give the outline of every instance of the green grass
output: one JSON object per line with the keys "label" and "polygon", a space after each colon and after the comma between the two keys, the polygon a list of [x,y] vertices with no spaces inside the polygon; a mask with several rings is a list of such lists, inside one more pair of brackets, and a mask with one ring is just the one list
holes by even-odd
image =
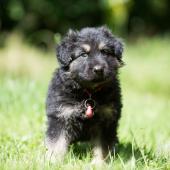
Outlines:
{"label": "green grass", "polygon": [[[72,169],[76,170],[87,169],[99,169],[98,167],[90,166],[90,160],[92,155],[90,151],[81,145],[72,146],[63,163],[59,163],[55,165],[49,164],[44,159],[45,150],[43,142],[46,127],[45,106],[45,98],[49,81],[52,73],[56,66],[55,53],[53,52],[48,53],[39,51],[33,47],[28,46],[20,39],[15,35],[10,37],[7,41],[6,47],[0,50],[0,170],[5,170],[36,169],[40,170],[45,169]],[[110,156],[110,161],[100,169],[115,169],[119,170],[123,169],[127,170],[142,169],[169,170],[170,168],[170,76],[170,47],[169,49],[170,39],[157,37],[150,39],[143,38],[134,43],[129,43],[126,45],[124,58],[126,65],[120,72],[123,94],[123,101],[124,105],[119,128],[119,133],[120,143],[117,147],[115,154]]]}

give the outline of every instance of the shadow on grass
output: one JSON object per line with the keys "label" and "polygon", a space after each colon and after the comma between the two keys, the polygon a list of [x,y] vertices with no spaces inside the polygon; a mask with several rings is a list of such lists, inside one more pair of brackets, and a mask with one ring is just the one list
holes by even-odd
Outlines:
{"label": "shadow on grass", "polygon": [[132,146],[132,143],[125,143],[123,144],[121,143],[117,145],[115,149],[116,150],[115,154],[116,152],[116,157],[118,157],[118,154],[122,159],[123,157],[124,161],[127,161],[133,157],[133,156],[137,159],[141,158],[142,156],[142,154],[140,150],[137,146]]}
{"label": "shadow on grass", "polygon": [[83,157],[87,157],[87,155],[90,155],[92,158],[92,148],[90,144],[86,143],[79,143],[78,141],[78,143],[71,145],[71,148],[73,153],[75,157],[79,157],[81,160]]}
{"label": "shadow on grass", "polygon": [[[125,162],[129,160],[134,156],[137,160],[138,159],[142,157],[142,154],[140,150],[137,146],[132,146],[132,144],[130,143],[119,143],[121,144],[117,144],[113,150],[112,154],[111,152],[111,157],[113,157],[113,159],[118,159],[120,156]],[[83,159],[81,158],[85,157],[90,154],[90,157],[92,157],[92,146],[87,143],[79,143],[75,144],[71,146],[73,154],[75,155],[73,156],[80,158],[78,159]]]}

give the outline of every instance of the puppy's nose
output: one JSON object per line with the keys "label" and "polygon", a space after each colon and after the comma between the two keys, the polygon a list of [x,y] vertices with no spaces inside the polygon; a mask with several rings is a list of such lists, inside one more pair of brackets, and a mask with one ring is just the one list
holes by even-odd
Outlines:
{"label": "puppy's nose", "polygon": [[96,65],[95,67],[94,65],[93,71],[97,74],[102,74],[103,72],[103,67],[100,65]]}

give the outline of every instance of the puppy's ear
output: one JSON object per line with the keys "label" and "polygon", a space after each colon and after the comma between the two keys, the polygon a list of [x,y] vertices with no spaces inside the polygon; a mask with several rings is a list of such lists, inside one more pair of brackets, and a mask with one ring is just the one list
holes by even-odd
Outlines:
{"label": "puppy's ear", "polygon": [[73,49],[75,48],[75,43],[77,39],[77,32],[73,31],[74,30],[69,30],[65,37],[57,47],[57,58],[59,62],[61,67],[66,68],[67,68],[72,60]]}
{"label": "puppy's ear", "polygon": [[119,58],[122,58],[123,48],[124,50],[123,45],[124,47],[122,40],[118,39],[120,38],[115,38],[115,36],[113,40],[114,50],[115,56]]}
{"label": "puppy's ear", "polygon": [[102,32],[107,39],[110,40],[110,43],[109,43],[112,47],[113,45],[114,51],[115,56],[120,57],[122,57],[123,49],[123,44],[121,40],[113,35],[111,31],[105,26],[99,27],[99,30],[102,31]]}
{"label": "puppy's ear", "polygon": [[114,54],[117,58],[120,63],[120,66],[123,66],[124,64],[122,60],[122,56],[124,44],[123,44],[122,40],[114,36],[110,30],[105,26],[101,26],[103,27],[99,27],[99,28],[107,39],[109,40],[109,44],[111,47],[112,49],[113,47]]}
{"label": "puppy's ear", "polygon": [[122,40],[118,39],[120,38],[115,38],[114,36],[112,43],[113,43],[114,53],[114,54],[118,60],[120,64],[120,67],[124,66],[124,62],[122,60],[122,56],[124,48],[124,44],[123,44]]}
{"label": "puppy's ear", "polygon": [[107,26],[102,26],[100,27],[99,28],[99,29],[105,36],[106,37],[108,38],[112,36],[112,33]]}

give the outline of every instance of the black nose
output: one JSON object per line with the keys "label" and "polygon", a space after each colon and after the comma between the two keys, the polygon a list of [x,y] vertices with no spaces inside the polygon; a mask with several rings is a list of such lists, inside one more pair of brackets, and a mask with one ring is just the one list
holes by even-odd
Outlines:
{"label": "black nose", "polygon": [[97,74],[102,74],[103,72],[103,67],[100,65],[96,65],[95,67],[94,65],[93,71]]}

